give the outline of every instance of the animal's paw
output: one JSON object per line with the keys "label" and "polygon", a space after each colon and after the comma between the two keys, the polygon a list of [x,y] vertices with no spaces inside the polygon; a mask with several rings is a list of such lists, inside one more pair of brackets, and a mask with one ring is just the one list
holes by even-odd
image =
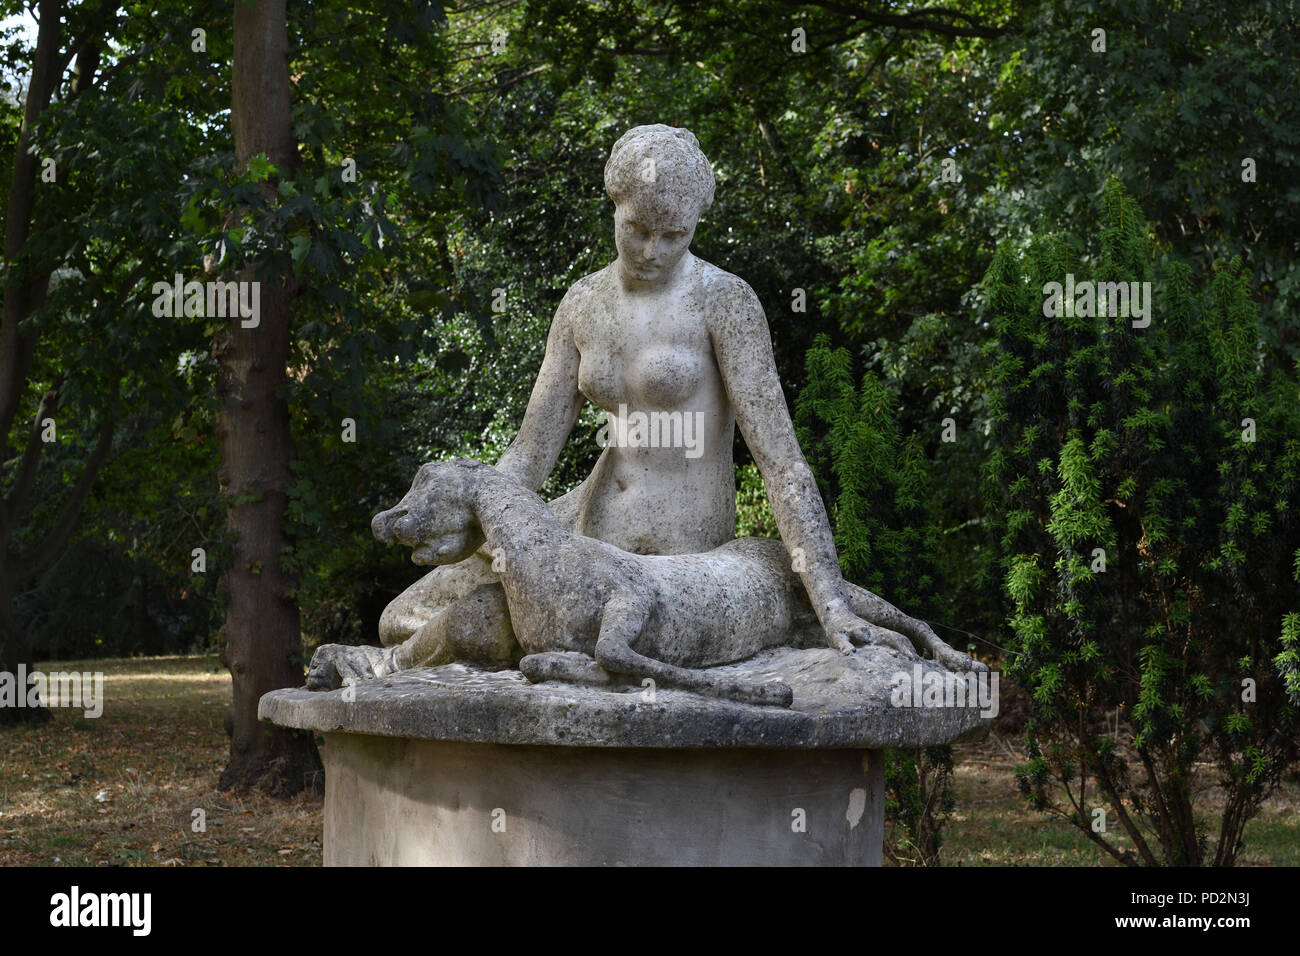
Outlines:
{"label": "animal's paw", "polygon": [[369,645],[357,646],[326,644],[321,646],[314,652],[305,687],[310,690],[331,690],[389,674],[394,670],[391,651]]}

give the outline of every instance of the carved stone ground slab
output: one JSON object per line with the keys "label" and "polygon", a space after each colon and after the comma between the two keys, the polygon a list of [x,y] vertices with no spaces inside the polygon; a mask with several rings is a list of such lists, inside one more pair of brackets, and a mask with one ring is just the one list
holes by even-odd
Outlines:
{"label": "carved stone ground slab", "polygon": [[415,668],[332,692],[284,689],[263,696],[259,716],[279,725],[317,731],[483,743],[592,747],[715,748],[913,748],[944,743],[985,732],[989,722],[975,706],[894,706],[895,675],[902,672],[914,677],[915,666],[941,677],[947,672],[932,663],[909,660],[890,648],[866,646],[847,656],[831,649],[775,648],[744,662],[714,669],[720,675],[755,681],[782,680],[792,687],[795,699],[789,709],[724,701],[689,691],[657,687],[652,702],[640,686],[592,687],[552,682],[531,685],[517,670],[493,670],[459,662],[435,668]]}

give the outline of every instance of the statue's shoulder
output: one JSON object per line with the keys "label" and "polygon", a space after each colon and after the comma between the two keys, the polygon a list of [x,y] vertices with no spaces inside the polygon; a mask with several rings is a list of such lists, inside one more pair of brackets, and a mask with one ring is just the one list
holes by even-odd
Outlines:
{"label": "statue's shoulder", "polygon": [[757,295],[747,281],[698,257],[695,264],[695,280],[706,301],[716,306],[724,305],[731,310],[752,311],[756,309],[761,312],[761,306]]}
{"label": "statue's shoulder", "polygon": [[603,268],[582,277],[572,284],[566,292],[560,304],[561,310],[582,309],[584,304],[609,294],[613,263]]}

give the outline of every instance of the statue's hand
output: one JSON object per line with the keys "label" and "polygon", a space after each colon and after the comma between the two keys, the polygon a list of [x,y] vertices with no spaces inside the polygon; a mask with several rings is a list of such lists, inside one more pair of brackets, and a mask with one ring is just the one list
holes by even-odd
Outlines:
{"label": "statue's hand", "polygon": [[829,646],[845,654],[850,654],[859,646],[874,644],[892,647],[909,658],[917,658],[918,654],[911,643],[906,637],[891,630],[873,624],[860,617],[845,605],[828,609],[823,625]]}

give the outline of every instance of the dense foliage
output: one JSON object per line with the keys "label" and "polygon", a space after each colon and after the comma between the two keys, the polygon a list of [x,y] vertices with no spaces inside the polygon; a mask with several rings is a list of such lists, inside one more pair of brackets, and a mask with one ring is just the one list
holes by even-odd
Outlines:
{"label": "dense foliage", "polygon": [[[924,619],[932,616],[939,602],[934,597],[939,533],[928,481],[930,469],[917,435],[902,439],[896,422],[896,397],[871,370],[863,373],[860,390],[854,386],[848,350],[830,348],[826,337],[820,337],[808,354],[807,383],[799,394],[794,414],[798,437],[826,500],[844,578],[881,594]],[[895,863],[932,865],[939,861],[944,821],[955,804],[949,781],[953,766],[951,747],[941,746],[917,752],[891,751],[886,752],[886,814],[892,824],[884,849]]]}
{"label": "dense foliage", "polygon": [[[1295,497],[1300,236],[1295,227],[1300,3],[1247,0],[1225,17],[1216,2],[975,0],[958,4],[475,0],[386,4],[382,17],[333,0],[288,6],[296,169],[235,168],[229,118],[232,2],[199,4],[39,4],[61,23],[47,108],[24,130],[36,34],[13,20],[0,44],[2,141],[9,165],[50,158],[58,176],[34,181],[30,236],[4,260],[6,301],[19,305],[32,358],[7,364],[15,342],[0,342],[4,566],[2,624],[45,656],[181,651],[214,644],[223,613],[218,580],[231,561],[217,479],[214,321],[151,314],[150,283],[276,261],[298,282],[287,387],[295,456],[286,552],[305,643],[372,640],[382,606],[421,572],[371,539],[366,518],[399,497],[420,461],[457,454],[496,459],[519,423],[563,291],[615,254],[602,168],[617,135],[639,122],[689,126],[716,170],[717,200],[697,230],[694,252],[750,282],[765,307],[782,384],[832,516],[845,574],[933,624],[948,641],[1004,663],[1031,692],[1035,756],[1023,779],[1037,805],[1072,815],[1121,856],[1147,862],[1231,862],[1245,820],[1291,760],[1300,683]],[[1151,281],[1157,298],[1150,327],[1042,314],[1043,283],[1075,279]],[[933,859],[939,828],[916,814],[943,806],[944,757],[892,767],[892,798],[920,859]],[[1191,764],[1211,754],[1233,798],[1215,841],[1192,804]],[[739,532],[775,535],[757,471],[737,438]],[[588,407],[543,492],[556,496],[585,476],[598,450]],[[1095,834],[1090,810],[1104,802],[1112,828]],[[49,415],[60,437],[45,444],[32,424]]]}
{"label": "dense foliage", "polygon": [[[984,289],[996,338],[990,344],[995,451],[986,463],[989,492],[1003,512],[1005,584],[1013,605],[1010,674],[1032,694],[1034,706],[1027,732],[1032,760],[1021,772],[1022,786],[1038,806],[1062,814],[1123,862],[1227,865],[1240,851],[1243,826],[1298,754],[1300,714],[1273,662],[1283,652],[1282,635],[1300,607],[1294,587],[1300,560],[1294,502],[1300,487],[1300,392],[1294,380],[1263,368],[1261,326],[1239,260],[1226,263],[1198,290],[1187,265],[1172,259],[1152,263],[1146,225],[1135,202],[1113,181],[1105,190],[1097,253],[1081,257],[1056,235],[1036,236],[1022,254],[1003,246],[990,268]],[[1217,835],[1208,824],[1194,786],[1194,764],[1212,759],[1228,797]],[[1149,317],[1131,318],[1116,300],[1090,303],[1091,283],[1150,284]],[[1082,293],[1062,313],[1047,318],[1049,285],[1070,275]],[[1128,847],[1117,846],[1116,830],[1127,835]]]}

